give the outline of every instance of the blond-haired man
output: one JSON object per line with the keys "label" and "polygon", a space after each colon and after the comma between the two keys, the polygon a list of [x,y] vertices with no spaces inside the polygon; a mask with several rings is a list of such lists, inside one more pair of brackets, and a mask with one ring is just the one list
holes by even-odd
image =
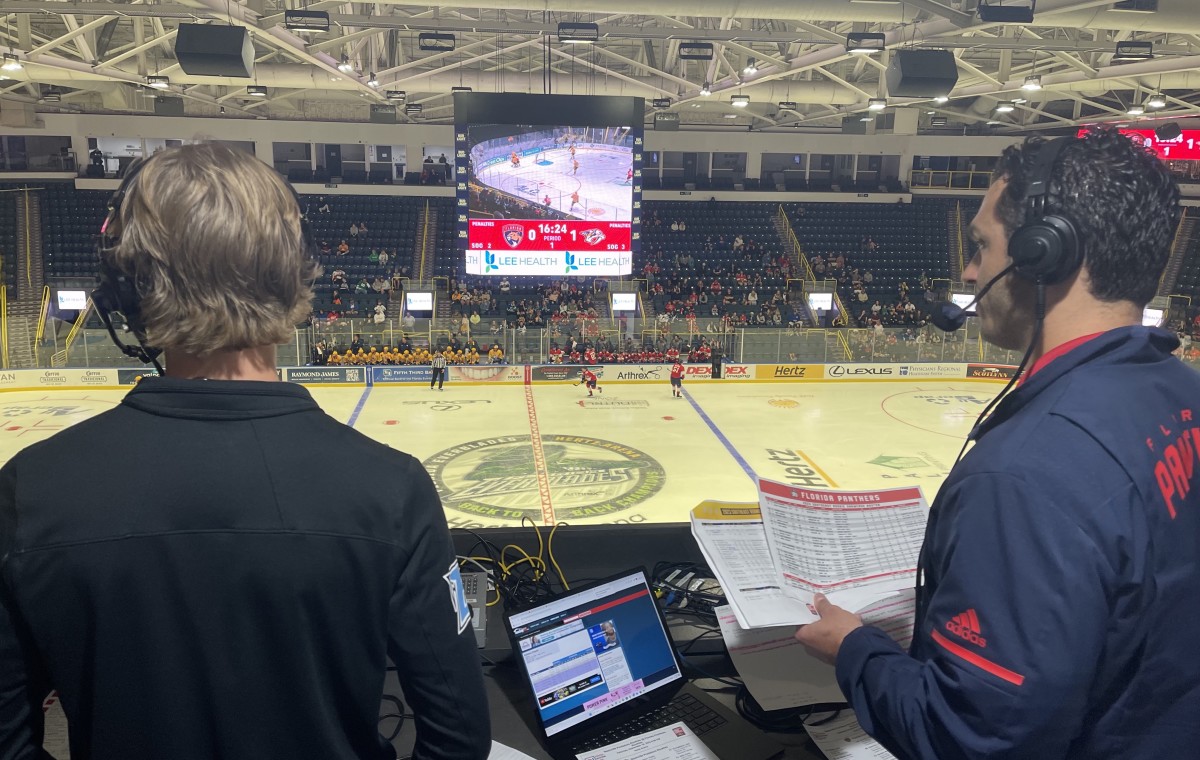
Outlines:
{"label": "blond-haired man", "polygon": [[[147,160],[117,192],[106,228],[98,303],[123,314],[148,355],[162,349],[167,376],[145,379],[115,408],[18,453],[0,473],[0,759],[39,756],[44,696],[57,688],[70,724],[71,755],[98,759],[307,758],[326,760],[392,760],[396,752],[377,730],[387,659],[394,662],[417,728],[413,758],[485,758],[490,744],[485,692],[446,523],[431,479],[415,459],[374,442],[323,413],[304,387],[276,381],[276,347],[309,310],[317,267],[306,248],[296,196],[270,167],[241,152],[211,143],[166,150]],[[311,473],[333,469],[338,479],[311,478]],[[62,477],[63,462],[71,462],[72,477]]]}

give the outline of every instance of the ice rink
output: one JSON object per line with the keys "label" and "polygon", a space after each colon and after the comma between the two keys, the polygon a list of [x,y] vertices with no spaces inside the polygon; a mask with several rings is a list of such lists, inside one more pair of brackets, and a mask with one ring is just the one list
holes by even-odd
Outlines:
{"label": "ice rink", "polygon": [[[423,386],[313,387],[311,393],[326,412],[373,438],[422,459],[437,484],[452,526],[513,526],[526,516],[544,525],[562,521],[572,524],[686,521],[688,511],[702,500],[755,501],[754,475],[803,485],[860,488],[919,484],[931,502],[976,415],[999,390],[998,383],[926,380],[917,382],[685,383],[685,399],[673,399],[667,384],[609,384],[594,399],[574,385],[448,385],[440,393]],[[118,404],[125,390],[44,391],[0,393],[0,456],[6,461],[21,448]]]}
{"label": "ice rink", "polygon": [[[484,168],[475,175],[480,182],[504,192],[541,205],[549,195],[551,208],[582,219],[609,221],[629,221],[631,217],[631,181],[628,177],[632,157],[628,151],[612,147],[579,145],[573,160],[567,148],[552,149],[543,153],[540,160],[534,156],[523,156],[519,167],[513,167],[510,161],[503,161]],[[573,193],[579,193],[579,203],[572,205]],[[574,159],[579,162],[578,172],[574,167]]]}

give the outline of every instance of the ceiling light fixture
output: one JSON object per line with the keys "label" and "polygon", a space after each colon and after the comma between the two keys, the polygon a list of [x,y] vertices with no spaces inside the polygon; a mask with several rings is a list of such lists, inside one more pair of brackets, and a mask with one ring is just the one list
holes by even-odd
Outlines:
{"label": "ceiling light fixture", "polygon": [[404,101],[406,98],[406,92],[402,90],[386,90],[385,95],[386,99],[390,101]]}
{"label": "ceiling light fixture", "polygon": [[933,99],[935,103],[940,104],[944,104],[949,101],[949,97],[945,95],[937,96]]}
{"label": "ceiling light fixture", "polygon": [[745,95],[734,95],[730,97],[731,106],[738,108],[744,108],[748,106],[750,101],[749,97]]}
{"label": "ceiling light fixture", "polygon": [[1127,114],[1133,116],[1140,116],[1145,113],[1145,109],[1142,105],[1138,104],[1130,105],[1127,110]]}
{"label": "ceiling light fixture", "polygon": [[1042,89],[1042,80],[1040,75],[1032,75],[1026,77],[1022,86],[1022,90],[1029,91],[1037,91]]}
{"label": "ceiling light fixture", "polygon": [[167,76],[159,75],[151,75],[146,77],[146,83],[148,87],[159,89],[168,89],[170,85],[170,81]]}
{"label": "ceiling light fixture", "polygon": [[712,94],[711,89],[711,82],[705,81],[700,91],[700,95],[706,97],[710,96]]}
{"label": "ceiling light fixture", "polygon": [[246,88],[248,95],[258,97],[267,97],[268,93],[267,87],[259,85],[251,85]]}
{"label": "ceiling light fixture", "polygon": [[1003,102],[996,105],[995,110],[998,113],[1009,113],[1014,111],[1015,107],[1012,103],[1008,102]]}
{"label": "ceiling light fixture", "polygon": [[678,57],[682,60],[712,60],[714,56],[714,45],[710,42],[684,42],[679,45]]}
{"label": "ceiling light fixture", "polygon": [[756,60],[753,56],[748,59],[747,65],[743,69],[743,75],[752,76],[758,73],[758,68],[756,64]]}
{"label": "ceiling light fixture", "polygon": [[563,22],[558,24],[557,33],[559,42],[565,44],[593,44],[599,40],[599,25],[588,22],[579,23]]}
{"label": "ceiling light fixture", "polygon": [[869,111],[883,111],[887,106],[887,101],[883,98],[870,98],[867,107]]}
{"label": "ceiling light fixture", "polygon": [[440,52],[450,52],[455,49],[456,41],[456,36],[452,33],[430,32],[423,32],[418,35],[418,46],[421,51]]}
{"label": "ceiling light fixture", "polygon": [[669,98],[657,98],[652,100],[652,106],[657,109],[666,109],[671,107],[673,101]]}
{"label": "ceiling light fixture", "polygon": [[3,63],[0,67],[0,69],[11,71],[19,70],[23,68],[23,65],[18,56],[12,53],[5,53],[3,56]]}
{"label": "ceiling light fixture", "polygon": [[286,29],[305,34],[323,33],[330,31],[330,22],[329,13],[322,11],[298,10],[287,10],[284,15],[285,19],[284,25]]}
{"label": "ceiling light fixture", "polygon": [[724,114],[724,118],[729,119],[734,119],[738,118],[738,114],[734,114],[726,113],[728,114]]}
{"label": "ceiling light fixture", "polygon": [[378,87],[380,83],[379,82],[375,73],[373,70],[370,74],[366,84],[371,87]]}
{"label": "ceiling light fixture", "polygon": [[791,101],[782,101],[778,103],[778,109],[785,110],[796,111],[798,106],[797,102]]}
{"label": "ceiling light fixture", "polygon": [[886,36],[882,33],[852,32],[847,35],[845,45],[847,52],[857,54],[875,54],[883,51],[886,43]]}
{"label": "ceiling light fixture", "polygon": [[343,54],[340,62],[337,67],[339,71],[346,73],[353,72],[354,68],[352,64],[351,64],[347,55]]}
{"label": "ceiling light fixture", "polygon": [[1153,43],[1149,41],[1123,41],[1117,43],[1111,61],[1112,63],[1150,60],[1154,58]]}
{"label": "ceiling light fixture", "polygon": [[1028,24],[1033,23],[1036,6],[1036,0],[1029,0],[1029,5],[1017,5],[1010,1],[1007,5],[1001,4],[1004,0],[993,0],[990,4],[985,0],[981,0],[977,8],[980,21],[985,23],[1008,24]]}
{"label": "ceiling light fixture", "polygon": [[1164,108],[1167,103],[1166,98],[1160,93],[1154,93],[1147,99],[1146,104],[1149,108],[1157,109]]}

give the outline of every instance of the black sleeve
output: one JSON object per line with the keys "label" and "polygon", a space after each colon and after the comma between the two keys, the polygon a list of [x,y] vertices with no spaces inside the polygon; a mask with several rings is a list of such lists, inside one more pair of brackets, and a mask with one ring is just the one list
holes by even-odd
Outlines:
{"label": "black sleeve", "polygon": [[489,715],[481,665],[467,610],[456,610],[459,590],[451,585],[458,576],[455,554],[441,504],[428,473],[414,460],[410,460],[409,479],[413,490],[402,517],[408,554],[392,595],[389,612],[389,655],[398,669],[399,680],[415,716],[417,737],[412,760],[484,760],[490,752],[491,738]]}
{"label": "black sleeve", "polygon": [[17,518],[15,499],[15,476],[11,464],[0,470],[0,760],[25,760],[47,757],[41,750],[44,728],[42,703],[49,690],[28,630],[19,612],[10,582],[9,559],[14,547]]}

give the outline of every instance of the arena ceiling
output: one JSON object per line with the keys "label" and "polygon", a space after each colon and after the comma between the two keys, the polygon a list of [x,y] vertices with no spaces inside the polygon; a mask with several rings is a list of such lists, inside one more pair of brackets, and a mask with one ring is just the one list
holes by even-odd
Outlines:
{"label": "arena ceiling", "polygon": [[[348,3],[323,0],[95,0],[1,0],[0,51],[17,54],[24,68],[0,70],[0,98],[38,103],[37,110],[95,113],[152,113],[154,95],[181,95],[188,115],[366,121],[371,103],[387,103],[386,90],[404,90],[407,102],[423,105],[422,124],[452,121],[452,87],[494,91],[637,95],[669,99],[682,124],[770,131],[795,127],[838,128],[845,117],[866,114],[869,99],[887,96],[883,73],[894,50],[908,47],[949,49],[957,59],[959,80],[947,103],[889,98],[888,106],[919,106],[923,126],[944,115],[949,129],[978,128],[1004,133],[1062,128],[1098,121],[1131,121],[1130,107],[1144,106],[1143,121],[1200,116],[1200,2],[1191,0],[1038,0],[1032,25],[1001,25],[980,21],[976,0],[477,0],[468,6],[405,2]],[[178,23],[238,24],[250,29],[257,63],[252,79],[187,76],[172,51]],[[300,33],[284,28],[285,10],[327,11],[331,24],[328,33]],[[845,42],[850,32],[883,33],[887,51],[876,55],[848,54]],[[600,39],[593,45],[565,44],[558,39],[559,23],[596,23]],[[1147,61],[1113,63],[1115,45],[1128,41],[1152,42],[1154,56]],[[453,51],[431,52],[419,48],[422,31],[454,35]],[[715,55],[708,62],[681,58],[681,44],[713,42]],[[167,91],[146,88],[151,75],[169,78]],[[1022,90],[1028,76],[1040,76],[1041,90]],[[733,108],[732,95],[748,95],[749,107]],[[1017,100],[1011,112],[997,113],[996,105]],[[1028,4],[1029,0],[984,0],[992,4]],[[1162,107],[1148,105],[1151,95],[1162,95]],[[265,96],[251,96],[249,88],[264,88]],[[700,94],[707,81],[712,95]]]}

